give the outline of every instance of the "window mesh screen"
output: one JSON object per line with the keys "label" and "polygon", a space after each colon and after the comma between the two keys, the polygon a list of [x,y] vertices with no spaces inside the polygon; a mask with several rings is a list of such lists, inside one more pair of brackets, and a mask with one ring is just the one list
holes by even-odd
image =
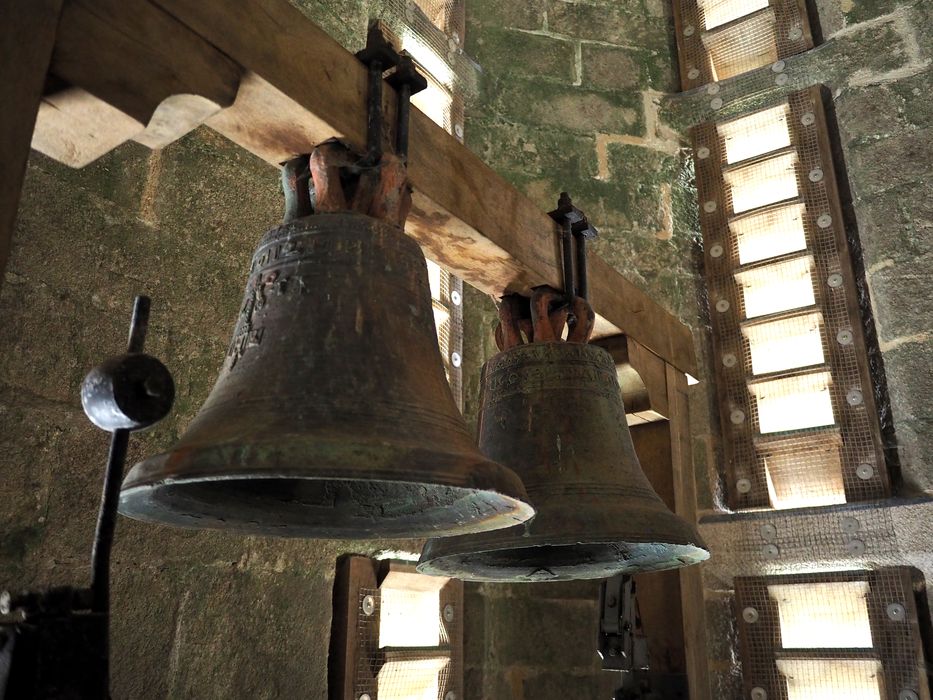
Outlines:
{"label": "window mesh screen", "polygon": [[808,50],[813,44],[803,0],[674,0],[675,20],[680,62],[682,89],[687,90],[745,73],[776,61]]}
{"label": "window mesh screen", "polygon": [[736,606],[746,697],[773,700],[898,700],[929,697],[911,569],[894,567],[874,570],[764,577],[740,577],[735,579]]}
{"label": "window mesh screen", "polygon": [[[737,508],[792,508],[880,498],[889,495],[889,481],[881,450],[880,431],[855,288],[819,90],[815,88],[793,94],[786,102],[740,119],[694,127],[693,134],[716,368],[728,461],[730,504]],[[742,143],[752,131],[768,135],[768,144],[760,149]],[[791,144],[771,149],[785,140]]]}

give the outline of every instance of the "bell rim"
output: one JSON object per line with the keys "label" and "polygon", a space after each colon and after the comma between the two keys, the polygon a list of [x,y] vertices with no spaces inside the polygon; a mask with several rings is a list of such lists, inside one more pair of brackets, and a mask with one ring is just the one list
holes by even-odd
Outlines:
{"label": "bell rim", "polygon": [[[660,540],[639,541],[627,536],[608,535],[593,538],[540,536],[531,538],[521,537],[483,545],[452,547],[450,541],[461,538],[433,538],[426,543],[416,568],[421,574],[453,577],[464,581],[515,583],[553,582],[573,580],[601,579],[620,574],[632,574],[679,569],[701,563],[710,558],[710,552],[699,537],[696,542],[667,542]],[[556,549],[583,547],[601,547],[622,549],[665,548],[671,556],[651,558],[646,556],[621,559],[616,555],[552,567],[560,571],[545,577],[519,573],[547,567],[514,564],[485,564],[482,556],[494,554],[507,556],[545,547]],[[508,529],[517,531],[524,528],[520,526]]]}
{"label": "bell rim", "polygon": [[[218,472],[185,468],[178,475],[166,474],[163,467],[180,450],[172,450],[138,462],[128,473],[121,488],[119,510],[121,514],[136,519],[182,527],[221,529],[247,534],[310,538],[344,539],[391,538],[426,538],[478,534],[511,527],[531,519],[535,513],[520,479],[508,468],[479,456],[459,473],[426,468],[390,471],[376,467],[352,475],[345,464],[317,467],[312,472],[305,468],[260,469],[245,467]],[[165,505],[165,497],[186,496],[185,490],[209,488],[222,482],[275,483],[284,488],[288,483],[298,487],[312,484],[361,485],[374,483],[408,488],[413,495],[430,488],[448,489],[455,494],[457,503],[463,500],[476,507],[477,516],[471,519],[456,518],[456,510],[439,506],[439,512],[449,511],[450,518],[420,525],[407,521],[380,520],[365,527],[359,524],[339,526],[329,517],[323,525],[320,519],[285,528],[244,520],[228,512],[223,519],[224,525],[212,524],[210,517],[196,517]]]}

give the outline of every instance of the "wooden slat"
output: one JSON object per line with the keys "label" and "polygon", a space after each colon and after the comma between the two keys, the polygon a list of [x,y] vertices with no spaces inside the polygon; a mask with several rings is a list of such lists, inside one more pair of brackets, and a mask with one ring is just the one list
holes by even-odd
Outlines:
{"label": "wooden slat", "polygon": [[659,421],[669,417],[669,412],[666,363],[660,358],[635,341],[624,335],[620,334],[597,339],[592,342],[609,352],[616,364],[628,426]]}
{"label": "wooden slat", "polygon": [[233,61],[155,5],[141,0],[67,0],[62,12],[61,27],[56,44],[51,70],[56,76],[85,89],[150,128],[138,140],[154,148],[165,146],[200,124],[208,117],[234,102],[242,70]]}
{"label": "wooden slat", "polygon": [[[672,366],[668,365],[667,369],[675,512],[692,524],[697,524],[696,482],[690,440],[689,412],[686,377]],[[708,661],[705,616],[705,600],[701,564],[680,569],[681,601],[683,613],[687,673],[691,700],[710,700],[711,694]]]}
{"label": "wooden slat", "polygon": [[0,280],[3,277],[11,248],[11,241],[32,137],[55,40],[63,0],[5,0],[0,15],[0,110]]}
{"label": "wooden slat", "polygon": [[[257,145],[287,144],[292,152],[273,151],[275,160],[309,150],[316,142],[337,134],[358,146],[365,142],[365,70],[354,57],[286,0],[256,0],[246,3],[236,0],[153,0],[159,6],[245,68],[260,77],[244,84],[253,94],[233,107],[240,116],[222,130],[250,137],[239,143],[269,160],[269,149],[257,149]],[[411,121],[410,175],[416,191],[409,232],[420,242],[428,255],[484,292],[497,295],[507,291],[525,291],[534,284],[560,284],[554,224],[541,210],[416,108]],[[685,373],[698,374],[690,330],[602,260],[591,255],[590,272],[593,305],[603,319],[597,330],[602,335],[623,331]],[[250,113],[264,115],[265,133],[258,133],[257,124],[242,121]],[[278,114],[263,109],[266,99],[283,107]],[[393,112],[391,92],[387,90],[386,105],[390,121]]]}
{"label": "wooden slat", "polygon": [[81,88],[71,87],[44,97],[41,102],[35,129],[32,136],[32,148],[62,163],[74,168],[82,168],[145,130],[143,124]]}
{"label": "wooden slat", "polygon": [[354,685],[359,664],[358,632],[360,611],[359,592],[361,588],[375,589],[377,585],[376,570],[376,562],[366,557],[355,555],[349,555],[338,560],[334,585],[330,648],[328,664],[328,699],[333,700],[355,700]]}

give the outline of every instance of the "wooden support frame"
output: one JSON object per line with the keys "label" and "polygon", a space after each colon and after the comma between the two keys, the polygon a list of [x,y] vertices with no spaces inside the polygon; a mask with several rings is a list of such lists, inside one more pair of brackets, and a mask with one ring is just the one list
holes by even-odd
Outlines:
{"label": "wooden support frame", "polygon": [[[356,145],[364,144],[366,72],[360,62],[286,0],[210,0],[106,0],[101,3],[77,0],[67,6],[52,72],[146,125],[148,134],[133,137],[150,145],[163,145],[202,122],[274,165],[309,150],[318,142],[337,135]],[[512,291],[524,292],[539,284],[561,285],[555,224],[527,198],[416,108],[411,111],[410,176],[416,193],[407,231],[422,245],[427,255],[478,289],[495,296]],[[590,256],[591,302],[599,315],[597,336],[624,332],[656,356],[694,377],[698,374],[691,331],[598,256]],[[392,124],[394,93],[387,88],[384,107]],[[161,109],[167,99],[182,100],[175,110]],[[63,125],[39,122],[38,130],[63,129]],[[57,140],[44,133],[45,142]]]}

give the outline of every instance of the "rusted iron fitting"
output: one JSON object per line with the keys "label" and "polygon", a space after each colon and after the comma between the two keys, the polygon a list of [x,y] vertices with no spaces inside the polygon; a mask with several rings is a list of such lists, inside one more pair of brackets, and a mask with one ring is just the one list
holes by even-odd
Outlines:
{"label": "rusted iron fitting", "polygon": [[[598,230],[589,223],[584,212],[574,205],[571,198],[567,192],[561,192],[556,209],[548,213],[561,227],[561,248],[564,289],[568,302],[576,295],[588,300],[588,290],[586,245],[587,239],[598,237]],[[574,256],[576,260],[576,273],[574,273]]]}
{"label": "rusted iron fitting", "polygon": [[[410,97],[428,86],[426,78],[418,73],[412,57],[405,52],[398,53],[388,38],[388,30],[382,22],[376,21],[370,25],[366,48],[356,54],[369,70],[367,100],[367,141],[365,154],[356,152],[345,142],[334,138],[317,145],[312,153],[299,156],[284,163],[282,167],[282,184],[285,195],[285,223],[314,214],[354,211],[403,226],[411,206],[411,189],[408,182],[406,167],[409,139]],[[390,71],[387,80],[397,93],[395,154],[384,151],[383,81],[386,71]]]}
{"label": "rusted iron fitting", "polygon": [[564,292],[547,286],[533,288],[530,298],[515,293],[502,297],[499,309],[499,321],[495,334],[497,345],[500,351],[530,343],[558,342],[587,343],[591,337],[595,323],[595,313],[586,299],[576,296],[568,303]]}

